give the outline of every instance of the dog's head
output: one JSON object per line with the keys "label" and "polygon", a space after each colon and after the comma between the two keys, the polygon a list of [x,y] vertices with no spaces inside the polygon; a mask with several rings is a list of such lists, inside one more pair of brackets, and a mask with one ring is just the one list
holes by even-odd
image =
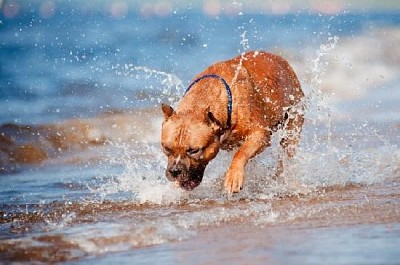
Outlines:
{"label": "dog's head", "polygon": [[213,159],[218,153],[220,146],[221,127],[219,123],[211,112],[207,111],[199,117],[198,113],[189,112],[185,113],[176,113],[172,107],[163,104],[162,108],[164,115],[164,121],[162,126],[161,139],[162,148],[168,158],[168,162],[166,172],[166,176],[168,180],[178,183],[180,187],[186,190],[191,190],[198,186],[201,182],[203,177],[204,171],[209,161]]}

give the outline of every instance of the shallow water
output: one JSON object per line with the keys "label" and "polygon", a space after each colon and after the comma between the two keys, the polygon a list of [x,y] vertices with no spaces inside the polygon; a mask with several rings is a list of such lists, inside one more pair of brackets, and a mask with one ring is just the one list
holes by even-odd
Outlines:
{"label": "shallow water", "polygon": [[[193,241],[147,248],[123,255],[112,255],[101,260],[85,260],[76,263],[97,262],[102,265],[114,261],[129,262],[133,260],[138,264],[152,264],[155,259],[165,264],[253,264],[318,264],[322,261],[326,264],[397,264],[398,260],[399,226],[383,225],[361,225],[359,226],[349,226],[334,228],[310,228],[292,226],[288,227],[275,227],[271,229],[265,229],[231,226],[220,228],[216,231],[208,231]],[[239,233],[232,233],[232,229],[239,230]],[[373,245],[373,250],[369,247]]]}
{"label": "shallow water", "polygon": [[[0,78],[0,261],[106,263],[112,262],[207,264],[298,264],[397,264],[400,257],[396,247],[400,242],[400,195],[399,191],[400,175],[400,96],[398,87],[400,62],[400,22],[398,14],[342,14],[333,16],[303,13],[292,15],[247,15],[212,18],[190,11],[163,18],[144,18],[135,14],[119,21],[106,16],[65,12],[46,20],[31,12],[14,19],[2,18],[0,59],[3,66]],[[160,101],[176,104],[193,75],[217,60],[223,60],[249,49],[263,49],[282,54],[294,66],[306,94],[306,120],[298,153],[294,160],[286,162],[284,184],[272,181],[279,150],[276,137],[271,147],[247,165],[245,188],[240,194],[228,198],[222,188],[223,176],[233,154],[223,152],[208,166],[202,184],[191,193],[176,189],[164,177],[166,161],[158,145],[161,120]]]}

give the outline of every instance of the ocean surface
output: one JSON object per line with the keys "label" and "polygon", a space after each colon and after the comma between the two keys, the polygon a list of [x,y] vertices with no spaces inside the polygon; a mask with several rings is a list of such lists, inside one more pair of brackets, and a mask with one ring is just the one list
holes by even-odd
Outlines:
{"label": "ocean surface", "polygon": [[[191,10],[175,12],[166,17],[144,17],[135,13],[119,19],[102,14],[81,12],[65,9],[48,19],[33,11],[24,13],[12,19],[0,16],[0,263],[21,262],[64,262],[82,264],[289,264],[400,264],[400,222],[400,13],[342,13],[335,15],[301,12],[283,15],[255,14],[221,15],[213,18]],[[203,181],[194,191],[188,192],[175,188],[165,178],[166,159],[160,149],[161,102],[176,105],[193,76],[214,62],[228,59],[250,50],[264,50],[281,55],[293,66],[305,92],[306,119],[298,154],[292,161],[287,161],[284,184],[272,181],[278,154],[278,139],[274,139],[273,145],[250,162],[246,169],[246,182],[242,193],[227,197],[222,186],[224,175],[233,153],[222,152],[207,167]]]}

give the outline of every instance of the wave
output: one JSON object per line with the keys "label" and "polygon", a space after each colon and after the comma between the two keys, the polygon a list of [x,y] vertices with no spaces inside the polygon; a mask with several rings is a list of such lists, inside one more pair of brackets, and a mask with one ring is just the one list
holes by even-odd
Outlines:
{"label": "wave", "polygon": [[315,50],[306,47],[299,55],[293,56],[293,61],[301,77],[302,83],[314,85],[318,85],[327,103],[333,107],[343,101],[353,101],[363,97],[367,94],[374,90],[381,90],[386,87],[391,85],[393,81],[398,80],[398,73],[400,69],[400,54],[396,48],[400,43],[400,29],[396,27],[385,27],[377,29],[371,30],[366,30],[361,34],[349,37],[332,37],[336,42],[331,49],[326,50],[326,44],[321,44],[321,47],[317,51],[319,61],[317,65],[318,69],[312,69],[315,64]]}
{"label": "wave", "polygon": [[138,142],[154,142],[158,140],[154,138],[158,133],[161,122],[155,114],[156,110],[152,109],[145,109],[127,113],[108,113],[95,118],[81,119],[73,119],[54,124],[34,126],[27,125],[7,124],[0,126],[0,173],[5,173],[17,170],[19,164],[39,164],[47,160],[61,158],[67,154],[72,154],[84,151],[91,147],[121,143]]}

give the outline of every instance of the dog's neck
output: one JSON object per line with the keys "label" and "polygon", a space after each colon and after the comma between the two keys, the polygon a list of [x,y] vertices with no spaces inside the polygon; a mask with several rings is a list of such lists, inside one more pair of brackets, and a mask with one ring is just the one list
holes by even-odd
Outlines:
{"label": "dog's neck", "polygon": [[[200,82],[201,80],[208,79],[214,79],[218,80],[224,85],[227,95],[226,114],[226,118],[224,126],[224,128],[222,129],[226,130],[230,128],[231,126],[232,109],[233,103],[232,105],[233,100],[231,88],[230,87],[226,80],[220,76],[215,74],[206,74],[194,80],[188,87],[185,92],[184,96],[191,90],[193,86]],[[211,104],[210,103],[208,107],[212,112],[211,108]],[[199,104],[195,104],[194,106],[199,106]],[[218,116],[218,113],[213,114]],[[210,90],[211,94],[215,94],[211,92]],[[220,112],[219,110],[216,112]],[[221,121],[222,125],[223,121]]]}

